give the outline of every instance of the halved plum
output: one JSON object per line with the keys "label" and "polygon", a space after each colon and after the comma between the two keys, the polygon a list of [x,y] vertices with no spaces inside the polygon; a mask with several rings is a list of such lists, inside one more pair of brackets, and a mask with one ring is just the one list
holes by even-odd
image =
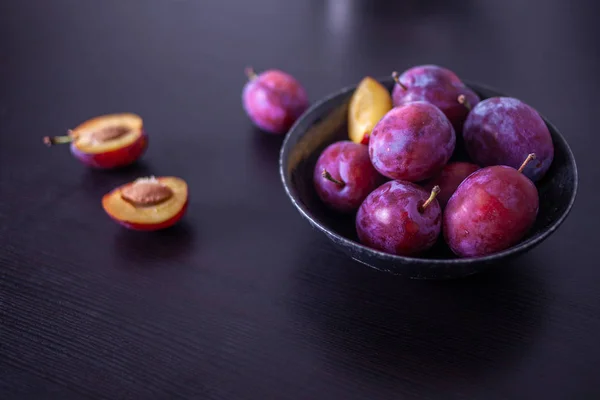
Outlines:
{"label": "halved plum", "polygon": [[129,229],[147,231],[153,231],[167,228],[172,226],[178,222],[186,212],[188,204],[188,187],[185,181],[177,177],[143,177],[119,187],[106,194],[102,199],[102,205],[106,213],[114,220]]}
{"label": "halved plum", "polygon": [[48,146],[69,143],[71,152],[79,161],[88,166],[101,169],[110,169],[130,165],[142,156],[148,145],[148,137],[143,126],[143,121],[140,116],[129,113],[119,113],[99,116],[86,121],[68,132],[68,136],[44,137],[44,141]]}
{"label": "halved plum", "polygon": [[388,90],[376,80],[371,77],[367,76],[358,85],[350,101],[348,115],[348,130],[350,140],[356,143],[368,145],[369,137],[374,127],[393,106],[392,102],[392,98]]}

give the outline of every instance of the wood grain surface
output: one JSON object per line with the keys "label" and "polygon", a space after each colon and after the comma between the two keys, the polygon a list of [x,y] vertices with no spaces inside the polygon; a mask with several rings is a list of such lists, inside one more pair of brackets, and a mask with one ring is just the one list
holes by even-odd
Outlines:
{"label": "wood grain surface", "polygon": [[[0,3],[0,399],[204,399],[208,400],[433,399],[598,399],[600,394],[597,366],[600,359],[600,272],[597,255],[600,194],[598,115],[600,104],[599,4],[593,0],[402,1],[268,0],[5,0]],[[490,85],[530,103],[557,125],[572,147],[580,169],[580,190],[572,214],[556,234],[530,253],[497,270],[465,280],[448,282],[405,281],[370,269],[347,258],[302,219],[284,195],[277,164],[281,138],[266,135],[254,129],[240,107],[245,66],[285,69],[303,82],[313,102],[368,75],[382,76],[423,62],[448,66],[466,79]],[[151,143],[140,163],[116,172],[91,171],[78,163],[65,148],[45,148],[41,136],[62,134],[89,117],[122,110],[143,115]],[[189,183],[190,203],[186,219],[172,230],[148,234],[128,231],[112,222],[102,211],[100,196],[122,183],[150,174],[181,176]]]}

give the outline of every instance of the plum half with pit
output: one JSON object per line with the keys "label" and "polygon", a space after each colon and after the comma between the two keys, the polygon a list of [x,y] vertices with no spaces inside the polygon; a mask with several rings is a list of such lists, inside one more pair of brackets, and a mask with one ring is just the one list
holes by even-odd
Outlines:
{"label": "plum half with pit", "polygon": [[544,121],[535,109],[522,101],[511,97],[493,97],[482,101],[473,107],[466,120],[463,131],[464,144],[470,158],[475,162],[483,167],[503,164],[517,169],[530,152],[536,153],[536,159],[528,164],[523,173],[534,182],[539,181],[549,169],[554,157],[554,147],[551,135]]}
{"label": "plum half with pit", "polygon": [[72,155],[78,160],[87,166],[99,169],[109,169],[122,167],[132,164],[142,156],[148,147],[148,136],[144,128],[142,118],[136,114],[128,113],[119,113],[100,116],[87,120],[68,132],[67,136],[44,137],[44,143],[49,146],[60,144],[69,144]]}
{"label": "plum half with pit", "polygon": [[304,87],[292,75],[277,69],[272,69],[256,74],[250,66],[246,71],[248,80],[243,89],[242,98],[243,107],[250,120],[259,128],[265,132],[273,134],[285,134],[293,124],[306,110],[310,104]]}
{"label": "plum half with pit", "polygon": [[370,161],[367,146],[346,140],[330,144],[320,155],[315,166],[313,179],[316,191],[320,199],[331,208],[341,213],[346,213],[356,211],[365,198],[385,180],[373,166]]}
{"label": "plum half with pit", "polygon": [[119,187],[104,195],[102,199],[102,205],[104,210],[112,219],[128,229],[143,231],[154,231],[170,227],[177,223],[185,214],[188,206],[188,185],[183,179],[176,177],[143,177]]}
{"label": "plum half with pit", "polygon": [[443,230],[445,241],[453,252],[460,257],[472,257],[489,255],[507,249],[521,241],[534,224],[539,209],[539,198],[537,189],[534,183],[522,173],[528,163],[535,159],[535,154],[530,154],[518,170],[508,166],[500,165],[483,168],[469,175],[457,189],[450,199],[444,211]]}
{"label": "plum half with pit", "polygon": [[439,186],[441,190],[437,197],[437,199],[442,209],[444,209],[449,199],[459,186],[467,177],[480,168],[478,165],[467,162],[453,162],[446,165],[438,175],[428,181],[423,185],[426,190],[430,190],[435,186]]}
{"label": "plum half with pit", "polygon": [[456,137],[453,126],[440,109],[430,103],[422,101],[416,101],[393,108],[379,121],[372,131],[369,141],[369,155],[374,166],[380,173],[388,178],[416,182],[428,179],[439,173],[455,151]]}
{"label": "plum half with pit", "polygon": [[394,107],[414,101],[427,101],[439,108],[449,119],[457,132],[460,132],[469,110],[457,101],[458,96],[463,95],[471,106],[475,106],[480,100],[479,96],[467,86],[463,82],[452,70],[436,65],[421,65],[410,68],[400,75],[396,71],[392,75],[396,82],[392,94]]}
{"label": "plum half with pit", "polygon": [[432,247],[437,240],[440,233],[442,216],[441,209],[435,197],[439,192],[439,187],[436,187],[429,193],[419,186],[410,182],[394,180],[385,183],[371,193],[360,206],[356,218],[356,229],[360,242],[366,246],[391,254],[407,256],[418,254]]}

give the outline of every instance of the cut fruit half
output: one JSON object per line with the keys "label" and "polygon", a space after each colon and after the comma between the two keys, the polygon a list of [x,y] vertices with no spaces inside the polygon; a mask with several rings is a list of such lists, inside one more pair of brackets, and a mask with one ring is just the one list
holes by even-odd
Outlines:
{"label": "cut fruit half", "polygon": [[186,211],[188,203],[188,188],[186,182],[180,178],[174,177],[141,178],[117,188],[105,195],[102,200],[102,205],[105,211],[113,220],[130,229],[139,230],[158,230],[172,226],[182,218]]}
{"label": "cut fruit half", "polygon": [[106,115],[93,118],[83,123],[71,131],[70,134],[74,138],[73,143],[76,148],[83,153],[92,154],[105,153],[129,146],[138,140],[143,134],[143,120],[137,115],[129,113],[116,114]]}
{"label": "cut fruit half", "polygon": [[142,118],[136,114],[128,113],[102,115],[91,119],[70,130],[67,136],[51,137],[45,137],[44,142],[49,145],[70,143],[71,153],[84,164],[98,168],[112,168],[125,166],[134,162],[142,156],[148,146],[148,138],[143,126]]}
{"label": "cut fruit half", "polygon": [[348,120],[349,137],[353,142],[361,144],[368,144],[370,133],[379,120],[393,107],[392,98],[388,90],[381,84],[371,77],[367,76],[360,82],[351,99],[349,105]]}

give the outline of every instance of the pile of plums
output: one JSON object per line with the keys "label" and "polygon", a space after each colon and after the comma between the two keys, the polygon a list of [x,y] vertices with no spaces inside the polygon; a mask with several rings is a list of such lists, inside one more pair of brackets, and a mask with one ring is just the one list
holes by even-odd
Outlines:
{"label": "pile of plums", "polygon": [[[553,161],[554,147],[548,128],[536,110],[518,99],[507,97],[495,97],[482,100],[449,69],[433,65],[412,67],[400,75],[393,73],[395,83],[392,93],[374,79],[367,77],[362,80],[351,98],[348,111],[348,139],[327,146],[317,160],[313,176],[316,193],[329,208],[341,213],[355,213],[356,232],[362,244],[387,253],[408,256],[417,256],[430,248],[441,238],[458,257],[484,256],[507,249],[522,240],[534,224],[538,212],[539,200],[535,183],[544,176]],[[470,160],[449,161],[462,146]]]}

